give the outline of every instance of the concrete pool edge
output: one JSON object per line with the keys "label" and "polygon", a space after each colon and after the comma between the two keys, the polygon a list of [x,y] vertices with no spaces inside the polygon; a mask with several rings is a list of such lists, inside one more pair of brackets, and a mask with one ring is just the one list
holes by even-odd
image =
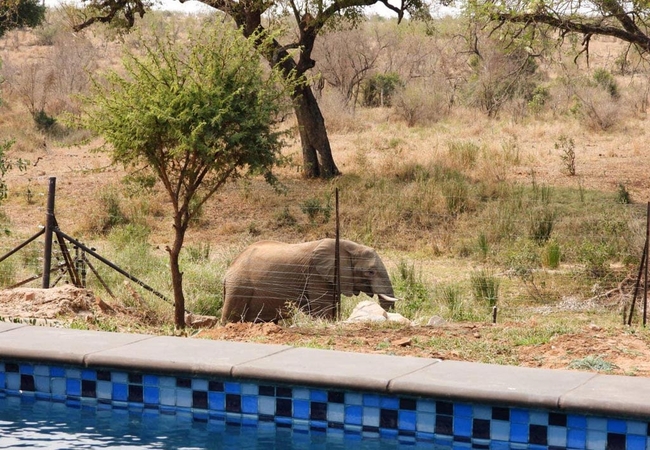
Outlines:
{"label": "concrete pool edge", "polygon": [[42,327],[20,324],[0,323],[0,360],[38,361],[86,367],[99,367],[208,376],[216,376],[353,390],[371,391],[381,394],[434,397],[442,399],[553,410],[563,412],[578,412],[597,415],[645,419],[650,418],[650,379],[563,370],[552,370],[386,355],[354,353],[277,345],[205,340],[189,338],[89,331]]}

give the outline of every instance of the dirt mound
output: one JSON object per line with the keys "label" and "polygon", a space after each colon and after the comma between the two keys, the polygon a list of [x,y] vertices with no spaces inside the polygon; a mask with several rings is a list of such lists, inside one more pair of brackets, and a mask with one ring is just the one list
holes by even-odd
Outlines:
{"label": "dirt mound", "polygon": [[96,303],[95,295],[90,291],[69,285],[47,289],[27,288],[18,288],[0,291],[0,315],[4,320],[39,319],[67,321],[79,317],[89,317],[93,316]]}

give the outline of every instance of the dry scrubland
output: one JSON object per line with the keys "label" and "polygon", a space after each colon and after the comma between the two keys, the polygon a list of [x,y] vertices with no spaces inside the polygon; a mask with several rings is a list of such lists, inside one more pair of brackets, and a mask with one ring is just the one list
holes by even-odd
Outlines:
{"label": "dry scrubland", "polygon": [[[328,57],[329,46],[355,40],[343,33],[326,36],[315,57],[325,78],[338,86],[327,85],[320,93],[335,160],[344,175],[332,181],[306,181],[299,175],[300,147],[297,138],[288,142],[285,152],[291,163],[277,170],[284,187],[279,194],[259,180],[233,182],[206,206],[188,234],[183,263],[188,310],[217,315],[221,304],[221,278],[230,261],[245,245],[260,239],[299,241],[334,236],[333,189],[340,188],[342,237],[376,247],[386,263],[401,303],[397,309],[419,326],[348,326],[318,323],[301,316],[286,327],[241,325],[200,331],[200,336],[515,364],[583,369],[647,375],[650,335],[637,324],[631,328],[622,327],[622,310],[629,303],[644,240],[646,203],[650,197],[647,103],[649,86],[647,69],[631,56],[628,64],[619,57],[625,49],[613,41],[593,41],[589,68],[581,58],[576,66],[570,46],[541,61],[524,77],[508,80],[508,64],[521,64],[516,55],[504,56],[493,42],[485,41],[482,63],[471,57],[455,37],[460,23],[441,23],[436,36],[428,37],[411,28],[379,22],[363,35],[393,43],[375,66],[379,74],[391,67],[407,87],[393,95],[391,107],[351,107],[356,87],[348,81],[350,66]],[[29,160],[27,170],[8,172],[9,197],[2,206],[3,227],[9,232],[0,239],[2,254],[39,230],[44,221],[48,177],[57,176],[56,215],[62,230],[97,248],[99,252],[171,298],[165,249],[172,237],[168,203],[160,189],[139,184],[120,167],[113,167],[105,154],[90,151],[101,143],[84,131],[67,128],[63,114],[78,114],[79,107],[73,95],[87,89],[86,71],[118,66],[120,45],[109,30],[98,27],[86,35],[69,35],[62,18],[50,13],[47,26],[32,32],[15,31],[0,40],[3,79],[0,136],[16,139],[9,156]],[[72,320],[75,327],[171,333],[172,306],[123,283],[122,277],[95,263],[118,296],[113,300],[91,275],[88,287],[120,313],[97,312],[93,319]],[[5,287],[40,271],[42,246],[34,244],[0,265],[0,280]],[[165,16],[180,35],[188,22],[201,22],[201,18]],[[423,327],[433,314],[448,322],[439,328]],[[491,326],[491,305],[499,306],[499,323]],[[345,299],[344,310],[348,313],[359,299]],[[136,39],[129,35],[122,40],[134,48]],[[503,80],[518,89],[504,92]],[[293,127],[291,116],[281,125]]]}

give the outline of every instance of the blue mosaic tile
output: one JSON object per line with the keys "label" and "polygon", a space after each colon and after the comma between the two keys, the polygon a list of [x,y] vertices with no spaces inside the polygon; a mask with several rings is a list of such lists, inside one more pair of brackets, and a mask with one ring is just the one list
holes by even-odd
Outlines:
{"label": "blue mosaic tile", "polygon": [[417,412],[410,410],[400,410],[398,413],[398,429],[406,431],[415,431],[417,422]]}
{"label": "blue mosaic tile", "polygon": [[363,407],[356,405],[350,405],[345,407],[345,424],[362,426]]}
{"label": "blue mosaic tile", "polygon": [[587,443],[586,448],[589,450],[593,450],[606,448],[607,437],[607,433],[604,431],[600,431],[588,429],[586,433],[587,433],[586,439]]}
{"label": "blue mosaic tile", "polygon": [[361,413],[362,419],[362,425],[372,427],[379,427],[380,417],[380,410],[378,407],[374,407],[364,406]]}
{"label": "blue mosaic tile", "polygon": [[241,390],[241,386],[239,383],[229,382],[225,382],[224,385],[224,390],[226,393],[233,394],[239,394]]}
{"label": "blue mosaic tile", "polygon": [[120,383],[114,382],[112,385],[112,399],[118,401],[127,401],[128,397],[128,384],[124,383]]}
{"label": "blue mosaic tile", "polygon": [[473,411],[473,409],[471,405],[467,404],[455,404],[453,409],[453,413],[455,417],[468,417],[468,418],[472,417]]}
{"label": "blue mosaic tile", "polygon": [[281,429],[290,428],[296,432],[321,432],[378,437],[390,437],[405,443],[412,443],[418,440],[443,444],[450,448],[552,450],[567,448],[578,450],[604,449],[637,450],[647,449],[650,437],[648,422],[559,412],[451,401],[305,387],[254,383],[241,381],[127,372],[87,368],[65,367],[3,361],[0,365],[0,397],[20,395],[24,398],[45,399],[61,403],[62,407],[121,410],[127,413],[138,412],[152,418],[173,413],[188,421],[214,422],[221,421],[242,426],[259,426],[266,423]]}
{"label": "blue mosaic tile", "polygon": [[568,432],[567,443],[568,447],[578,449],[586,449],[587,435],[586,430],[582,429],[569,429]]}
{"label": "blue mosaic tile", "polygon": [[555,426],[549,425],[548,429],[547,438],[549,446],[563,447],[567,447],[567,431],[566,427]]}
{"label": "blue mosaic tile", "polygon": [[66,381],[66,394],[70,396],[81,396],[81,381],[80,379],[72,378],[67,378]]}
{"label": "blue mosaic tile", "polygon": [[344,395],[344,404],[349,405],[362,405],[363,403],[363,397],[361,393],[347,392]]}
{"label": "blue mosaic tile", "polygon": [[190,389],[184,388],[180,388],[176,390],[176,406],[186,408],[192,407],[193,395],[193,391]]}
{"label": "blue mosaic tile", "polygon": [[523,443],[528,442],[529,434],[529,428],[527,424],[523,423],[510,423],[510,442],[517,443]]}

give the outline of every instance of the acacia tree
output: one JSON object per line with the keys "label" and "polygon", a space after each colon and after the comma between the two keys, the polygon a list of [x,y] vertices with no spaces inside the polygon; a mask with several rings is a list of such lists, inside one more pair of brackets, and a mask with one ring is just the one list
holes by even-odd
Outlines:
{"label": "acacia tree", "polygon": [[497,2],[489,0],[472,0],[468,4],[473,12],[497,22],[501,26],[505,24],[516,24],[512,31],[514,37],[526,36],[532,41],[544,35],[547,29],[559,30],[561,38],[568,34],[583,35],[582,50],[588,54],[590,40],[593,35],[611,36],[635,46],[643,53],[650,51],[650,36],[649,31],[650,3],[646,1],[602,0],[528,0]]}
{"label": "acacia tree", "polygon": [[[324,28],[341,18],[347,18],[356,21],[361,20],[363,7],[380,4],[397,14],[399,20],[407,12],[413,17],[428,17],[427,0],[397,0],[398,7],[385,0],[197,0],[230,16],[247,37],[256,34],[262,36],[270,29],[262,23],[264,18],[285,14],[293,18],[297,32],[293,41],[284,42],[274,39],[271,46],[264,49],[263,54],[272,67],[280,67],[286,79],[301,81],[292,86],[290,92],[301,138],[304,175],[309,178],[330,178],[340,173],[334,161],[324,119],[306,74],[317,63],[311,58],[315,40]],[[120,21],[128,26],[133,26],[136,16],[142,17],[156,0],[81,0],[86,7],[75,29],[80,30],[97,22],[109,22]]]}
{"label": "acacia tree", "polygon": [[105,80],[94,80],[94,92],[87,100],[89,105],[84,125],[106,137],[113,160],[129,167],[153,171],[169,196],[173,210],[174,243],[168,247],[175,309],[175,326],[184,327],[185,302],[179,258],[188,226],[206,201],[210,198],[230,179],[253,174],[263,174],[269,183],[276,182],[271,170],[277,162],[282,143],[282,134],[274,128],[275,118],[279,116],[283,94],[276,72],[264,76],[258,54],[250,41],[230,27],[221,26],[190,33],[189,42],[174,42],[170,33],[141,40],[143,51],[138,55],[127,51],[124,61],[125,75],[110,71]]}

